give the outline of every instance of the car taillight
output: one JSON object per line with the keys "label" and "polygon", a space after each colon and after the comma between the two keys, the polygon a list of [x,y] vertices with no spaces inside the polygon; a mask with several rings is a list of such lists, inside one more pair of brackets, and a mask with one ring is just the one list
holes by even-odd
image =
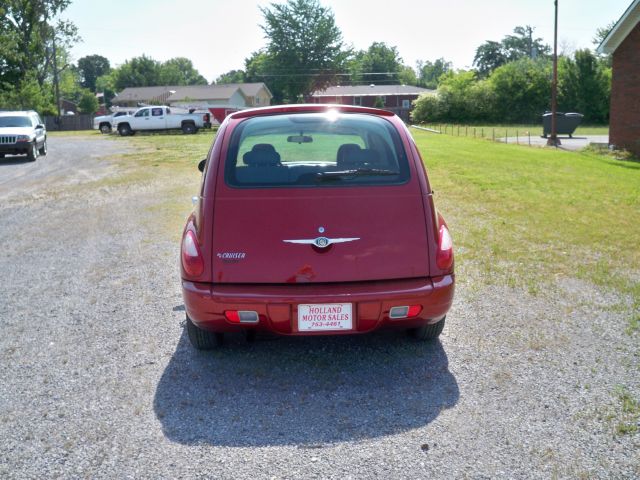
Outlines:
{"label": "car taillight", "polygon": [[233,323],[258,323],[259,319],[259,316],[257,312],[253,311],[226,310],[224,313],[226,319]]}
{"label": "car taillight", "polygon": [[418,316],[422,309],[422,305],[412,305],[408,306],[398,306],[390,308],[389,318],[393,319],[397,319],[412,318]]}
{"label": "car taillight", "polygon": [[182,263],[185,272],[189,275],[195,277],[200,276],[204,270],[204,262],[195,234],[192,230],[188,230],[185,234],[183,238],[181,251]]}
{"label": "car taillight", "polygon": [[436,258],[436,263],[439,268],[443,270],[447,270],[450,269],[453,263],[453,244],[451,236],[446,225],[442,224],[439,231],[439,237],[438,248]]}

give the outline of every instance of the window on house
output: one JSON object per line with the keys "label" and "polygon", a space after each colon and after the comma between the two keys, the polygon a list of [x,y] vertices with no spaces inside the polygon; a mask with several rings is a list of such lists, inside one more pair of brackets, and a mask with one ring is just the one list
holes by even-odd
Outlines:
{"label": "window on house", "polygon": [[409,109],[411,104],[410,100],[406,99],[402,100],[402,108],[407,109]]}
{"label": "window on house", "polygon": [[362,97],[358,96],[355,96],[353,100],[353,105],[360,106],[362,105]]}

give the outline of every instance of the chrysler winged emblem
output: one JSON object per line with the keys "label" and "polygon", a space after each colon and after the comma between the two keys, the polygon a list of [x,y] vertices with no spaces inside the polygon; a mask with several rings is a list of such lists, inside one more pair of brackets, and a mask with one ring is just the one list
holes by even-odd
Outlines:
{"label": "chrysler winged emblem", "polygon": [[321,236],[313,239],[300,239],[282,240],[286,243],[300,244],[313,245],[319,248],[326,248],[333,244],[338,243],[342,243],[355,241],[361,238],[330,238]]}

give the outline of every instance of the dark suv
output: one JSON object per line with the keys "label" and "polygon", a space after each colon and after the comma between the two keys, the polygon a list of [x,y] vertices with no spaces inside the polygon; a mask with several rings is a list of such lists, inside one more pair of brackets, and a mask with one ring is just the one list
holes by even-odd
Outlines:
{"label": "dark suv", "polygon": [[46,155],[47,149],[46,129],[38,114],[34,111],[6,111],[0,113],[0,158],[3,158],[6,154],[21,155],[27,155],[28,161],[35,161],[38,155]]}

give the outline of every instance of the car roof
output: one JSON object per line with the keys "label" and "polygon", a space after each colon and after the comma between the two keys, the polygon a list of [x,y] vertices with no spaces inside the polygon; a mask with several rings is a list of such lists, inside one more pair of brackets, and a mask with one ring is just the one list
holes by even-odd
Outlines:
{"label": "car roof", "polygon": [[0,116],[7,116],[26,115],[31,115],[36,114],[38,113],[33,110],[30,110],[26,111],[0,111]]}
{"label": "car roof", "polygon": [[302,113],[321,113],[330,110],[334,110],[343,113],[362,113],[388,117],[396,115],[393,112],[381,109],[340,104],[294,104],[290,105],[281,105],[242,110],[231,114],[229,118],[236,119],[267,115]]}

